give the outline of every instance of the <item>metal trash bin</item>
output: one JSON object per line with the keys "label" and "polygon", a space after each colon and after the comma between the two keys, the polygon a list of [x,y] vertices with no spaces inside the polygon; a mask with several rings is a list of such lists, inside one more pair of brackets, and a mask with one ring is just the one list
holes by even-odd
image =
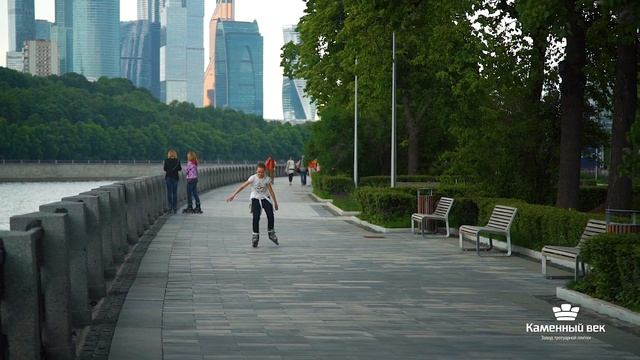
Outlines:
{"label": "metal trash bin", "polygon": [[[433,193],[433,188],[417,188],[417,213],[422,214],[430,214],[434,212],[436,205],[436,199]],[[436,221],[432,220],[426,220],[424,232],[436,232]],[[420,229],[422,229],[423,224],[420,224]]]}

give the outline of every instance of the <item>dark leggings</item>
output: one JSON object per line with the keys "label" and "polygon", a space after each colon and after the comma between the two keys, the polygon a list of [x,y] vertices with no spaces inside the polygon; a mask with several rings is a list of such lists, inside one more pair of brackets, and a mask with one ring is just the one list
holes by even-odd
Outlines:
{"label": "dark leggings", "polygon": [[290,173],[292,174],[288,174],[289,182],[291,183],[293,179],[294,173]]}
{"label": "dark leggings", "polygon": [[274,230],[274,214],[272,205],[270,201],[266,199],[259,200],[252,197],[251,202],[253,218],[253,233],[259,233],[259,224],[261,213],[263,207],[267,215],[268,225],[268,231]]}

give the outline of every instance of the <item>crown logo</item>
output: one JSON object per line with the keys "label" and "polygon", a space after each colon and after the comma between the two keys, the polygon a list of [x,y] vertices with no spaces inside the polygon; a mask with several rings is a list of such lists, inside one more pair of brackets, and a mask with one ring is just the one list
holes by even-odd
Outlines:
{"label": "crown logo", "polygon": [[574,307],[570,304],[563,304],[559,307],[553,307],[552,309],[556,318],[556,320],[561,321],[575,321],[575,320],[580,309],[579,307]]}

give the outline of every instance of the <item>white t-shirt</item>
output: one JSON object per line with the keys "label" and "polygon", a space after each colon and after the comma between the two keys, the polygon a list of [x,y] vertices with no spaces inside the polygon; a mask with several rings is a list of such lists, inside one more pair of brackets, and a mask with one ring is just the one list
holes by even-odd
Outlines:
{"label": "white t-shirt", "polygon": [[271,178],[265,175],[261,180],[255,173],[248,180],[251,184],[251,193],[250,198],[263,199],[269,199],[268,185],[272,182]]}

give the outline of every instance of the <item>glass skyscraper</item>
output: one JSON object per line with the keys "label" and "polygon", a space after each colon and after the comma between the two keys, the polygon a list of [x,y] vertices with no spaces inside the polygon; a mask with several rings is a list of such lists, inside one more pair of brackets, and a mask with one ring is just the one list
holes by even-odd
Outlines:
{"label": "glass skyscraper", "polygon": [[216,6],[213,14],[209,22],[209,61],[204,76],[204,85],[203,106],[213,106],[215,102],[215,73],[216,43],[217,25],[219,21],[235,20],[234,11],[234,5],[233,0],[216,0]]}
{"label": "glass skyscraper", "polygon": [[215,46],[215,88],[212,95],[215,107],[227,107],[260,116],[263,114],[263,39],[259,32],[257,22],[219,21],[217,27]]}
{"label": "glass skyscraper", "polygon": [[160,0],[138,0],[137,5],[137,16],[138,20],[147,20],[153,23],[160,23]]}
{"label": "glass skyscraper", "polygon": [[74,0],[73,5],[73,71],[81,74],[91,80],[96,80],[102,76],[113,77],[120,77],[120,24],[119,20],[120,12],[120,0]]}
{"label": "glass skyscraper", "polygon": [[25,41],[35,39],[35,23],[34,0],[8,0],[8,18],[9,44],[8,51],[21,51]]}
{"label": "glass skyscraper", "polygon": [[[35,35],[34,39],[41,40],[51,40],[51,34],[52,26],[53,24],[45,20],[35,20]],[[57,54],[57,49],[56,52]]]}
{"label": "glass skyscraper", "polygon": [[161,34],[160,39],[160,98],[167,103],[174,101],[188,101],[198,107],[202,107],[203,77],[204,59],[203,34],[204,0],[164,0],[160,10]]}
{"label": "glass skyscraper", "polygon": [[[287,77],[283,77],[282,99],[283,111],[283,119],[288,121],[293,120],[316,120],[316,106],[306,94],[304,91],[306,84],[306,80],[302,79],[291,79]],[[291,42],[299,45],[300,39],[299,33],[295,31],[295,26],[288,26],[283,29],[284,40],[285,44]]]}
{"label": "glass skyscraper", "polygon": [[55,23],[51,31],[51,40],[57,44],[58,50],[60,73],[62,74],[73,71],[73,34],[72,30],[73,24],[73,0],[55,0]]}
{"label": "glass skyscraper", "polygon": [[160,33],[160,24],[150,22],[146,20],[139,20],[137,21],[122,22],[120,30],[121,38],[121,77],[128,78],[136,87],[143,87],[147,89],[158,99],[160,95],[159,76],[159,55]]}

